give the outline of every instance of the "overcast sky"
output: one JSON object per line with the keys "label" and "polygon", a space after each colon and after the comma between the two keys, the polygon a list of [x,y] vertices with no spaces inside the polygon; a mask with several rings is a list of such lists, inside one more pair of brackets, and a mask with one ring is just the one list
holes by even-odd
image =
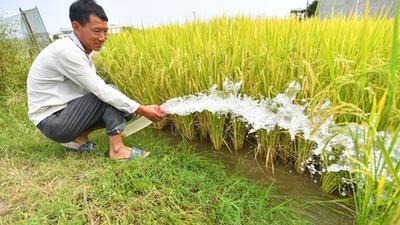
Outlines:
{"label": "overcast sky", "polygon": [[[308,0],[195,0],[136,0],[132,1],[122,0],[96,0],[103,7],[109,19],[109,24],[141,26],[159,25],[163,23],[180,22],[193,18],[194,14],[199,18],[206,19],[224,14],[229,15],[243,14],[248,15],[263,15],[268,16],[283,17],[288,15],[291,9],[305,8]],[[4,18],[10,16],[18,14],[18,8],[20,7],[24,10],[37,6],[47,29],[50,34],[58,33],[61,27],[69,27],[70,23],[68,15],[69,7],[73,0],[0,0],[0,18]]]}

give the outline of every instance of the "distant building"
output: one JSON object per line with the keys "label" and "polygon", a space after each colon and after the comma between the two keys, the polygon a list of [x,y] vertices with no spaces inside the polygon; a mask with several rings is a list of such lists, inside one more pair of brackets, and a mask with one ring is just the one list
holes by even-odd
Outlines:
{"label": "distant building", "polygon": [[389,11],[389,16],[394,16],[397,4],[397,0],[320,0],[318,6],[318,11],[317,15],[321,18],[325,18],[334,15],[342,15],[346,16],[353,15],[364,15],[367,3],[369,1],[369,15],[379,14],[382,11]]}
{"label": "distant building", "polygon": [[113,33],[114,34],[118,33],[122,30],[124,26],[113,24],[111,24],[107,27],[109,27],[109,33]]}
{"label": "distant building", "polygon": [[[62,38],[66,37],[73,31],[72,28],[73,27],[61,27],[59,33],[58,32],[55,36],[59,37],[57,38]],[[124,27],[124,26],[113,24],[109,24],[111,25],[108,25],[109,30],[107,31],[110,33],[114,33],[112,34],[119,33]]]}
{"label": "distant building", "polygon": [[326,17],[336,16],[365,15],[365,10],[369,1],[368,10],[369,16],[378,15],[381,13],[387,13],[389,17],[393,17],[395,13],[397,5],[397,0],[313,0],[309,5],[308,3],[304,9],[294,9],[290,11],[291,15],[292,15],[302,20],[315,16],[322,18],[328,18]]}
{"label": "distant building", "polygon": [[55,34],[59,37],[57,38],[62,38],[66,37],[72,32],[72,28],[70,27],[61,27],[59,33]]}

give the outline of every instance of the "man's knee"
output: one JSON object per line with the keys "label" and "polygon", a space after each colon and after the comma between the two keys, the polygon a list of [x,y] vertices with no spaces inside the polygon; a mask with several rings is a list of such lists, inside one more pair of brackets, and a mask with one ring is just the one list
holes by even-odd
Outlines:
{"label": "man's knee", "polygon": [[65,124],[61,124],[61,123],[57,121],[53,121],[49,120],[51,121],[44,121],[40,123],[37,127],[42,133],[43,135],[52,140],[56,142],[63,143],[68,142],[74,139],[73,134],[65,129]]}

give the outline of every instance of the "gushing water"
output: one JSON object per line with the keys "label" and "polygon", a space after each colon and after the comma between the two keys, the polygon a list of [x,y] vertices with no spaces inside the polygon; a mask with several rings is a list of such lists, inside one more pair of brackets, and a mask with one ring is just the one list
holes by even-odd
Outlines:
{"label": "gushing water", "polygon": [[[212,86],[208,93],[200,93],[171,99],[165,102],[162,106],[163,110],[170,114],[174,114],[183,116],[198,112],[208,111],[215,114],[225,116],[229,115],[232,117],[240,119],[251,127],[250,133],[263,129],[271,131],[277,127],[288,131],[293,141],[297,135],[302,135],[304,139],[314,142],[313,155],[305,164],[312,174],[324,172],[328,173],[332,172],[347,171],[351,172],[357,166],[351,158],[355,157],[357,145],[364,142],[364,138],[367,128],[359,125],[337,126],[334,122],[332,117],[325,120],[317,130],[312,132],[313,125],[320,123],[321,118],[317,116],[313,118],[309,118],[305,112],[308,105],[306,100],[302,100],[303,105],[294,104],[294,100],[297,94],[300,90],[300,85],[296,82],[291,82],[285,92],[276,96],[275,98],[262,98],[259,100],[255,100],[248,96],[239,93],[242,82],[235,83],[228,81],[224,81],[223,86],[223,90],[218,90],[216,85]],[[379,132],[376,138],[384,140],[385,149],[390,147],[392,139],[391,134],[384,132]],[[400,156],[400,143],[397,142],[390,156],[395,165],[399,162]],[[328,158],[324,168],[320,169],[316,165],[320,163],[314,160],[315,156],[320,156],[323,152],[324,158]],[[381,155],[379,149],[374,149],[374,154],[378,159]],[[325,101],[327,102],[321,107],[321,111],[329,107],[329,101]],[[334,149],[342,149],[341,154],[334,154]]]}
{"label": "gushing water", "polygon": [[293,141],[296,134],[302,132],[307,139],[310,135],[310,122],[303,112],[305,106],[296,105],[292,103],[296,93],[300,90],[300,85],[292,81],[285,93],[277,96],[272,100],[266,98],[256,101],[245,95],[240,95],[238,91],[241,85],[241,82],[234,84],[225,80],[223,91],[218,91],[215,84],[210,90],[210,94],[200,93],[196,95],[185,96],[169,100],[163,104],[163,108],[168,114],[187,115],[196,112],[201,112],[206,110],[213,113],[226,116],[228,114],[239,118],[252,127],[250,133],[254,132],[260,129],[264,129],[268,131],[272,130],[277,126],[288,130]]}

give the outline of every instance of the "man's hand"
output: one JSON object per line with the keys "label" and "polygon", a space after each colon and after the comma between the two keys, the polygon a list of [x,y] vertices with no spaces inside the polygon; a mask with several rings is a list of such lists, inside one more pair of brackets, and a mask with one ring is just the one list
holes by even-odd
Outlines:
{"label": "man's hand", "polygon": [[158,122],[159,121],[164,117],[166,116],[166,113],[162,111],[162,109],[157,105],[140,105],[136,112],[139,114],[144,116],[154,122]]}

